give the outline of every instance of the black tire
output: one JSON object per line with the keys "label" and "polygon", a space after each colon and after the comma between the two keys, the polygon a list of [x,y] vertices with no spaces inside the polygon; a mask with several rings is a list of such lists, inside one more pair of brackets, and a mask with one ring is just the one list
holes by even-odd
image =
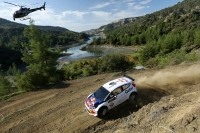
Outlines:
{"label": "black tire", "polygon": [[98,112],[98,116],[101,117],[105,116],[107,113],[107,108],[105,107],[104,107],[100,108],[100,110]]}
{"label": "black tire", "polygon": [[136,94],[135,93],[131,93],[129,97],[129,101],[131,102],[135,101],[136,97]]}

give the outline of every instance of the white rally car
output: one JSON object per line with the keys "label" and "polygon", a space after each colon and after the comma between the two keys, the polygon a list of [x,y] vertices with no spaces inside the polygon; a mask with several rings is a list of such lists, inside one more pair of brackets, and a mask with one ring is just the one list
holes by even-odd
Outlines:
{"label": "white rally car", "polygon": [[133,81],[134,81],[134,79],[126,75],[121,78],[116,79],[108,82],[106,83],[102,86],[95,92],[89,95],[86,100],[85,103],[85,108],[86,110],[90,115],[97,116],[101,117],[106,115],[107,111],[128,100],[132,101],[135,100],[136,94],[137,96],[137,91],[136,86]]}

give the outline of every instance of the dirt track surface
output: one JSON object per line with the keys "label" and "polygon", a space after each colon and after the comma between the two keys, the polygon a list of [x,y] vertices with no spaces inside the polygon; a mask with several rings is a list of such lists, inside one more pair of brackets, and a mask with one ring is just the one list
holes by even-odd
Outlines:
{"label": "dirt track surface", "polygon": [[106,117],[102,119],[88,115],[84,108],[84,103],[87,95],[99,88],[103,84],[108,81],[121,76],[123,74],[115,73],[98,75],[66,82],[58,84],[52,87],[52,89],[34,92],[29,92],[9,99],[0,103],[0,132],[4,133],[44,133],[48,132],[53,133],[57,132],[61,133],[94,132],[114,132],[118,133],[127,132],[167,132],[200,132],[200,91],[200,64],[183,64],[181,65],[168,67],[164,69],[153,69],[138,71],[127,72],[127,75],[134,77],[138,90],[138,96],[135,103],[130,103],[126,102],[110,111]]}

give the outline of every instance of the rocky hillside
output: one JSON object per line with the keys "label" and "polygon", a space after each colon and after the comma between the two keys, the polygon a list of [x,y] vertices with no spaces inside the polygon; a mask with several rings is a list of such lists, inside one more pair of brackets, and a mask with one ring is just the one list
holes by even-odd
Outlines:
{"label": "rocky hillside", "polygon": [[137,100],[133,103],[126,102],[111,110],[106,117],[100,119],[89,115],[84,109],[84,102],[87,96],[98,88],[103,84],[108,81],[122,76],[122,73],[113,73],[97,75],[93,76],[60,83],[49,86],[48,89],[34,92],[30,92],[17,96],[11,98],[5,101],[0,102],[0,132],[5,133],[11,133],[28,132],[37,133],[39,132],[70,133],[130,133],[134,132],[139,133],[200,133],[200,76],[199,63],[195,64],[190,64],[185,63],[175,66],[170,66],[162,69],[158,68],[139,71],[131,71],[127,72],[128,75],[134,77],[138,91]]}
{"label": "rocky hillside", "polygon": [[142,17],[133,17],[129,18],[125,18],[118,20],[114,22],[112,22],[106,25],[104,25],[96,29],[92,29],[87,31],[82,31],[85,33],[90,35],[99,34],[103,34],[104,31],[109,31],[114,29],[115,28],[126,25],[127,24],[131,23],[141,18]]}

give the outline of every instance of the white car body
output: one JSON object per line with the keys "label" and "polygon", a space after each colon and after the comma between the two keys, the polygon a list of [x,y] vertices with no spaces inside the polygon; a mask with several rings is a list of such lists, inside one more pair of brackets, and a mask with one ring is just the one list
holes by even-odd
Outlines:
{"label": "white car body", "polygon": [[[101,116],[105,115],[107,111],[126,101],[127,100],[129,100],[130,96],[134,95],[134,97],[137,93],[137,90],[135,85],[133,81],[134,81],[134,79],[128,76],[123,76],[125,77],[118,78],[114,80],[110,81],[106,83],[102,86],[95,92],[89,95],[86,100],[85,103],[85,108],[87,112],[91,115],[96,116]],[[100,113],[103,111],[99,111],[103,108],[105,109],[103,114]]]}

